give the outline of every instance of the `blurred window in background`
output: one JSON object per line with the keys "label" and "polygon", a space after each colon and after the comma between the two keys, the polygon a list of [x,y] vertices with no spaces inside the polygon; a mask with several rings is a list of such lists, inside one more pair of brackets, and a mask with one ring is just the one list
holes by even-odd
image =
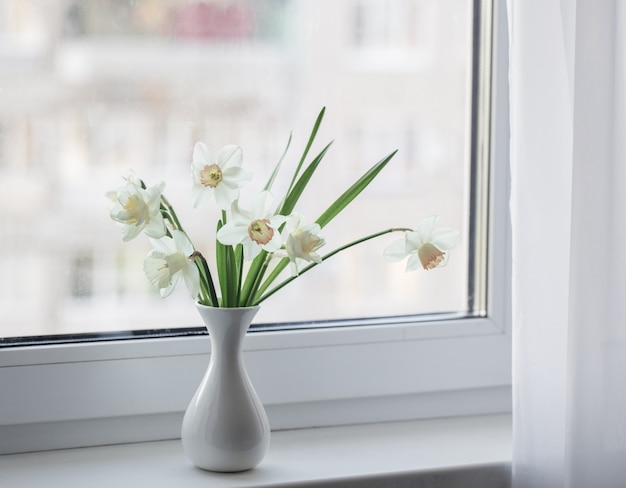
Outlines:
{"label": "blurred window in background", "polygon": [[404,264],[388,264],[381,252],[398,234],[354,248],[303,276],[265,302],[256,322],[315,321],[441,313],[479,314],[469,295],[471,260],[471,214],[472,2],[465,0],[314,0],[185,1],[147,0],[1,0],[0,5],[0,223],[0,336],[8,337],[199,326],[200,320],[183,286],[164,301],[143,276],[143,259],[151,247],[144,235],[126,244],[109,216],[106,192],[121,186],[123,173],[132,168],[149,184],[166,181],[166,193],[198,248],[211,257],[215,218],[207,208],[192,210],[189,188],[191,155],[195,141],[204,141],[214,151],[229,143],[243,146],[244,166],[255,174],[255,183],[262,185],[281,155],[291,131],[294,137],[285,165],[296,164],[318,111],[326,105],[326,116],[312,153],[335,140],[323,163],[325,169],[310,183],[299,210],[313,220],[364,171],[394,149],[400,150],[380,176],[346,211],[323,230],[328,250],[367,234],[393,226],[415,227],[422,218],[437,213],[443,226],[460,229],[464,238],[443,271],[404,273]]}

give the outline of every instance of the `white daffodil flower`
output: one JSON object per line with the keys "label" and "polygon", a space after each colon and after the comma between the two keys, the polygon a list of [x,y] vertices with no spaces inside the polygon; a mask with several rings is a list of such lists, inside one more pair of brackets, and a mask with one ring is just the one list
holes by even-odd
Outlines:
{"label": "white daffodil flower", "polygon": [[206,203],[213,197],[220,209],[225,210],[229,209],[234,201],[239,198],[239,188],[251,180],[253,175],[241,168],[242,152],[240,146],[230,145],[224,147],[219,150],[214,161],[207,146],[203,142],[199,142],[194,145],[192,167],[192,178],[193,182],[192,191],[193,206],[197,207]]}
{"label": "white daffodil flower", "polygon": [[298,262],[301,260],[308,262],[321,263],[322,259],[316,251],[324,245],[325,241],[319,234],[321,230],[320,226],[316,223],[308,224],[302,215],[295,213],[287,219],[287,238],[285,244],[285,250],[292,264],[292,272],[295,276],[299,274]]}
{"label": "white daffodil flower", "polygon": [[287,217],[273,214],[272,209],[273,198],[269,192],[264,191],[258,194],[254,201],[253,210],[248,211],[239,207],[238,200],[232,204],[232,219],[223,226],[217,233],[217,238],[222,244],[229,245],[243,244],[244,257],[247,261],[255,258],[263,250],[272,253],[281,248],[282,242],[278,229]]}
{"label": "white daffodil flower", "polygon": [[166,184],[162,182],[153,187],[142,189],[140,180],[128,176],[126,185],[115,191],[109,192],[105,195],[112,201],[110,212],[111,218],[120,224],[123,236],[123,241],[129,241],[144,231],[149,237],[156,238],[162,237],[167,233],[163,217],[160,210],[161,196]]}
{"label": "white daffodil flower", "polygon": [[393,262],[400,261],[408,257],[406,271],[412,271],[417,269],[421,266],[424,270],[428,270],[443,266],[447,263],[448,257],[447,252],[456,246],[460,240],[460,232],[450,228],[435,228],[438,220],[438,216],[432,216],[423,220],[417,227],[415,231],[406,231],[403,239],[391,243],[384,251],[384,255],[387,260]]}
{"label": "white daffodil flower", "polygon": [[123,176],[123,179],[130,183],[134,184],[139,187],[143,187],[142,182],[142,181],[139,177],[135,172],[134,170],[130,169],[131,170],[127,170]]}
{"label": "white daffodil flower", "polygon": [[183,279],[191,296],[196,300],[200,289],[200,280],[198,268],[193,261],[194,248],[187,236],[182,231],[172,230],[172,237],[165,236],[160,239],[151,239],[153,248],[146,257],[144,261],[144,272],[150,283],[158,287],[162,297],[168,297]]}

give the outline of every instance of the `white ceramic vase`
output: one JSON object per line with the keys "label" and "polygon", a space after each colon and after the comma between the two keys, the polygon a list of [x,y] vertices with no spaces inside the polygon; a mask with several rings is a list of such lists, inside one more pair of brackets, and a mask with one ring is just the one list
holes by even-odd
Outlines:
{"label": "white ceramic vase", "polygon": [[184,416],[182,427],[182,442],[185,453],[196,466],[206,470],[222,472],[235,472],[251,469],[261,461],[268,450],[270,439],[270,428],[265,410],[249,379],[243,360],[242,349],[243,340],[250,324],[260,307],[238,308],[215,308],[197,304],[198,310],[207,328],[211,342],[211,354],[208,368]]}

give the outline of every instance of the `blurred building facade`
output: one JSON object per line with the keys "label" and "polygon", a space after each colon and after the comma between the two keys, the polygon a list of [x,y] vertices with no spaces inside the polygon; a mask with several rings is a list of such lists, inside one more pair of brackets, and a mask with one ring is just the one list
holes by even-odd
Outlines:
{"label": "blurred building facade", "polygon": [[[317,150],[334,138],[322,170],[303,197],[302,211],[313,221],[340,193],[370,166],[397,147],[400,151],[381,176],[348,211],[325,229],[328,251],[357,237],[393,226],[415,226],[421,218],[438,213],[444,226],[467,229],[467,149],[471,52],[471,5],[467,0],[348,0],[344,1],[252,0],[247,1],[143,0],[0,0],[0,273],[0,336],[14,336],[199,325],[191,300],[182,289],[163,301],[143,277],[142,262],[151,245],[143,236],[125,244],[109,216],[105,192],[121,185],[121,175],[130,167],[149,183],[166,181],[166,194],[175,206],[196,245],[210,257],[215,221],[210,210],[192,210],[189,196],[191,151],[195,142],[203,139],[213,150],[230,143],[242,145],[245,163],[262,185],[284,149],[290,130],[294,136],[287,163],[295,165],[320,107],[328,107]],[[466,310],[467,235],[444,272],[405,275],[403,265],[389,264],[382,258],[383,247],[398,235],[351,250],[300,279],[265,304],[258,321],[313,320]]]}

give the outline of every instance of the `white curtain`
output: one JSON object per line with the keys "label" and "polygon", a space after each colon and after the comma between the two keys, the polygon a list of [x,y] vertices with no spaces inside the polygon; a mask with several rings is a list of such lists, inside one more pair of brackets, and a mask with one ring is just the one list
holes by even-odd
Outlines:
{"label": "white curtain", "polygon": [[626,488],[626,81],[625,76],[626,0],[508,0],[510,47],[511,150],[513,253],[514,431],[513,488]]}

